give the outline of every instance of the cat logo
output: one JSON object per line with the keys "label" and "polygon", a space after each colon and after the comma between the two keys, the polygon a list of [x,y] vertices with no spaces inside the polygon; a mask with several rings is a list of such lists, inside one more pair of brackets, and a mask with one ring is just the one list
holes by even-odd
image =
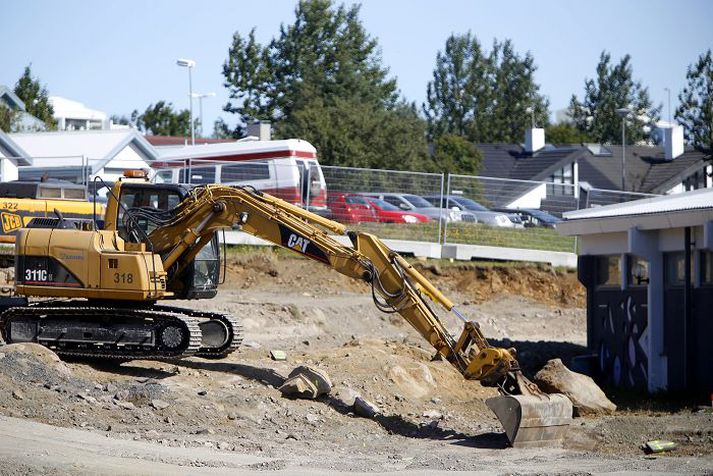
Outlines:
{"label": "cat logo", "polygon": [[3,212],[0,215],[2,222],[2,228],[4,233],[8,233],[18,229],[23,226],[22,219],[19,215]]}
{"label": "cat logo", "polygon": [[301,251],[302,253],[306,253],[306,250],[311,241],[295,234],[291,234],[287,241],[287,246],[297,251]]}

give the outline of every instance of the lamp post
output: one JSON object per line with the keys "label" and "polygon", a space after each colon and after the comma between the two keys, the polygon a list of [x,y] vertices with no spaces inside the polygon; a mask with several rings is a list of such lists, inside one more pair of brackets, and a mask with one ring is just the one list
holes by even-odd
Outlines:
{"label": "lamp post", "polygon": [[192,145],[195,145],[195,131],[193,117],[193,111],[192,106],[193,102],[192,83],[192,68],[195,67],[196,63],[195,61],[188,59],[179,58],[175,63],[179,66],[188,68],[189,86],[190,112],[191,134],[191,141]]}
{"label": "lamp post", "polygon": [[200,128],[200,132],[201,138],[204,131],[203,127],[204,123],[203,122],[203,118],[202,99],[208,97],[212,97],[216,96],[216,92],[210,92],[208,93],[193,93],[192,96],[198,99],[199,103],[199,114]]}
{"label": "lamp post", "polygon": [[621,184],[622,192],[625,192],[626,178],[625,155],[626,144],[625,125],[627,116],[631,113],[631,110],[627,108],[620,108],[616,110],[618,115],[622,118],[622,161],[621,159],[622,167],[622,175]]}

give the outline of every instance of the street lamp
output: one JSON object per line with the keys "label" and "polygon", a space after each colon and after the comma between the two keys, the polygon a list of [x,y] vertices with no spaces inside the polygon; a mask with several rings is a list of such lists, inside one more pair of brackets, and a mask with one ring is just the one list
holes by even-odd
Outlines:
{"label": "street lamp", "polygon": [[179,66],[188,68],[189,86],[190,112],[191,134],[191,139],[192,145],[195,145],[195,133],[193,117],[193,111],[192,106],[193,102],[192,83],[192,77],[191,72],[193,67],[195,67],[196,63],[195,61],[188,59],[179,58],[175,63]]}
{"label": "street lamp", "polygon": [[615,111],[622,119],[622,175],[621,184],[622,192],[625,192],[626,178],[625,155],[626,141],[625,130],[626,118],[631,114],[631,110],[627,108],[619,108]]}
{"label": "street lamp", "polygon": [[203,122],[203,118],[202,99],[208,97],[212,97],[216,96],[216,92],[210,92],[208,93],[194,93],[191,95],[199,100],[199,111],[200,129],[201,137],[204,131],[203,127],[204,123]]}

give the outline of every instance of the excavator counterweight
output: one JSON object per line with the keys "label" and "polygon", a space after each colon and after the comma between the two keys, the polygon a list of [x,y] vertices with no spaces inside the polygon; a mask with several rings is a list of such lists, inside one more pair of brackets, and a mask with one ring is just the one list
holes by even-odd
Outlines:
{"label": "excavator counterweight", "polygon": [[[384,312],[398,313],[464,377],[498,389],[502,396],[488,400],[488,405],[501,420],[512,445],[549,445],[561,439],[572,416],[572,404],[562,395],[545,395],[522,375],[513,349],[491,347],[477,323],[466,319],[446,296],[404,259],[372,234],[348,231],[343,225],[251,188],[216,185],[197,186],[174,200],[175,185],[146,183],[134,186],[119,180],[111,190],[101,231],[96,222],[46,218],[18,231],[16,254],[17,294],[61,299],[8,309],[0,317],[0,329],[6,342],[36,342],[49,346],[62,355],[123,358],[179,358],[190,355],[220,358],[236,350],[242,337],[239,321],[232,316],[159,305],[161,299],[213,297],[208,291],[198,289],[191,283],[217,281],[213,272],[195,265],[203,252],[216,244],[215,233],[237,225],[241,230],[329,266],[340,273],[370,283],[375,305]],[[432,307],[433,303],[454,314],[465,323],[461,335],[454,339]],[[348,235],[352,245],[347,247],[329,234]]]}

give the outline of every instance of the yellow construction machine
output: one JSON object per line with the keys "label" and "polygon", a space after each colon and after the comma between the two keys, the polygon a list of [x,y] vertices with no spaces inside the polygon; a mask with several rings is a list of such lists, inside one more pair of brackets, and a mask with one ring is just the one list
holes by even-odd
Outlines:
{"label": "yellow construction machine", "polygon": [[[186,189],[178,185],[118,180],[109,193],[103,227],[99,229],[96,219],[69,219],[62,216],[35,219],[16,233],[16,293],[22,296],[52,298],[8,308],[0,316],[0,328],[5,342],[38,342],[61,355],[129,359],[174,359],[193,355],[211,358],[221,358],[238,349],[242,336],[239,320],[232,316],[158,304],[166,299],[211,298],[216,293],[220,272],[220,251],[216,231],[237,226],[243,231],[320,262],[345,275],[370,283],[375,305],[384,312],[397,312],[465,377],[499,389],[501,395],[486,402],[499,418],[513,446],[549,445],[561,439],[572,417],[572,403],[561,394],[546,395],[522,375],[514,349],[495,348],[488,343],[477,323],[466,319],[447,298],[411,265],[372,234],[348,231],[345,226],[248,187],[209,185]],[[428,302],[436,303],[465,322],[462,333],[456,338],[449,333]],[[352,246],[345,246],[329,235],[348,235]]]}

